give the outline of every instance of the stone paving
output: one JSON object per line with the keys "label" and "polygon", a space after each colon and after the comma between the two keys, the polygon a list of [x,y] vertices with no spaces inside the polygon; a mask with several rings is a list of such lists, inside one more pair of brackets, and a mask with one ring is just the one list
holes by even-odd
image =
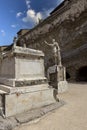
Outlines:
{"label": "stone paving", "polygon": [[42,120],[35,122],[37,123],[28,124],[28,123],[19,127],[18,127],[14,130],[26,130],[24,129],[29,130],[87,130],[87,84],[85,83],[81,83],[75,84],[77,83],[73,84],[71,83],[69,84],[69,88],[68,92],[61,94],[59,94],[59,98],[65,101],[67,103],[62,107],[60,107],[60,108],[53,111],[54,112],[48,113],[48,114],[44,116],[45,117],[40,119]]}

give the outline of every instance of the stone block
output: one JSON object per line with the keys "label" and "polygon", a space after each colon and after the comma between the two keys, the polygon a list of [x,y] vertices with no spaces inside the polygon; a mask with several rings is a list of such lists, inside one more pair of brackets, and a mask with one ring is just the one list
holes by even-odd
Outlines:
{"label": "stone block", "polygon": [[[47,81],[47,80],[44,73],[44,55],[42,51],[35,50],[27,48],[25,48],[14,46],[12,49],[12,51],[9,51],[3,58],[1,65],[0,83],[2,83],[2,85],[0,85],[0,90],[4,92],[6,92],[2,94],[4,95],[1,100],[1,101],[0,105],[3,101],[2,110],[1,112],[3,117],[7,117],[16,115],[33,109],[42,107],[56,102],[54,95],[54,89],[51,87],[50,89]],[[9,67],[9,65],[11,67],[11,71]],[[5,71],[6,69],[6,73]]]}
{"label": "stone block", "polygon": [[66,81],[59,81],[58,86],[58,93],[62,93],[67,91],[68,89],[68,82]]}
{"label": "stone block", "polygon": [[25,82],[29,84],[32,81],[34,81],[46,79],[44,73],[44,55],[42,51],[26,48],[19,47],[15,46],[12,51],[12,52],[10,51],[4,55],[3,54],[3,58],[1,62],[0,60],[0,83],[6,85],[13,87],[18,86],[19,88],[18,84],[20,84],[17,82],[23,83],[19,85],[22,86],[23,86]]}
{"label": "stone block", "polygon": [[28,91],[21,93],[19,92],[11,94],[5,95],[5,116],[7,117],[15,115],[20,113],[25,112],[32,109],[39,108],[43,106],[45,106],[56,102],[56,101],[53,95],[53,90],[52,88],[48,89],[50,88],[43,88],[43,90],[41,89],[33,91],[29,91],[28,93]]}

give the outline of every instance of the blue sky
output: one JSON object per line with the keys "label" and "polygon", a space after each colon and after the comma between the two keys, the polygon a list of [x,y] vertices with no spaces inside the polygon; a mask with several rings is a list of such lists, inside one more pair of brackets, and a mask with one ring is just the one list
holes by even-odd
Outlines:
{"label": "blue sky", "polygon": [[10,45],[12,42],[15,35],[16,37],[16,33],[21,29],[29,29],[35,26],[38,22],[38,18],[41,19],[42,19],[46,18],[49,14],[59,3],[63,1],[64,0],[0,0],[0,46],[5,45]]}

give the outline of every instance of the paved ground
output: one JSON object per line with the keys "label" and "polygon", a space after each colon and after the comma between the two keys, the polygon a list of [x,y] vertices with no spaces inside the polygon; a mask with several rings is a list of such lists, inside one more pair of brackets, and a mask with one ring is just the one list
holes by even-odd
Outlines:
{"label": "paved ground", "polygon": [[67,104],[62,107],[48,114],[38,122],[37,122],[33,124],[26,124],[15,129],[16,130],[87,130],[87,84],[79,83],[81,84],[69,84],[69,90],[68,92],[63,94],[59,94],[59,98],[64,100],[66,103]]}

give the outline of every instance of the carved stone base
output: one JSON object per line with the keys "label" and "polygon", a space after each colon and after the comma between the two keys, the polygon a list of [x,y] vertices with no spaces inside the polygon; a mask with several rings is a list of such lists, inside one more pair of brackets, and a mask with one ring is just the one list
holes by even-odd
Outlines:
{"label": "carved stone base", "polygon": [[56,100],[54,94],[54,90],[53,88],[49,88],[48,84],[40,84],[42,85],[37,85],[22,87],[11,87],[3,86],[2,84],[1,89],[4,91],[6,91],[6,94],[3,93],[3,94],[2,98],[3,96],[2,102],[4,98],[4,102],[2,106],[3,114],[6,118],[7,117],[19,114],[27,111],[30,110],[37,108],[43,107],[44,106],[49,105],[56,102]]}
{"label": "carved stone base", "polygon": [[25,79],[19,79],[21,80],[7,78],[1,78],[0,76],[0,83],[6,85],[10,86],[11,87],[16,87],[29,86],[34,85],[43,84],[47,83],[47,79],[45,77],[35,78],[27,79],[23,80]]}

